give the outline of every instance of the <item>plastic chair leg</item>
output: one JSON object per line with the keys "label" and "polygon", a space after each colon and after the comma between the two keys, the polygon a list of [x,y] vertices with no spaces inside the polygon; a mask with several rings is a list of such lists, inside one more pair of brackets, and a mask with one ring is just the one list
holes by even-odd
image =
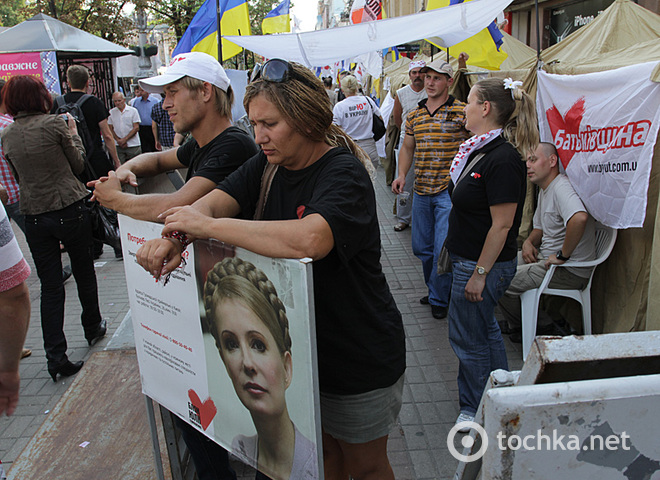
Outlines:
{"label": "plastic chair leg", "polygon": [[581,300],[583,323],[583,331],[584,335],[592,335],[591,309],[590,291],[588,288],[582,295],[582,302]]}
{"label": "plastic chair leg", "polygon": [[520,299],[521,303],[523,356],[524,361],[527,357],[532,343],[535,337],[536,331],[538,312],[538,308],[537,297],[538,289],[532,289],[521,294]]}

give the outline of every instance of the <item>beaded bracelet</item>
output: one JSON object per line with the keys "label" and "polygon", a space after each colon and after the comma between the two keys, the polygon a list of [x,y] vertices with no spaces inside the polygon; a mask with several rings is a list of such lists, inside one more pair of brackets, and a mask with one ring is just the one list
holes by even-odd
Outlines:
{"label": "beaded bracelet", "polygon": [[165,234],[162,235],[162,238],[172,238],[176,239],[181,243],[182,247],[182,252],[184,251],[191,242],[188,237],[186,233],[178,231],[172,231],[172,232]]}

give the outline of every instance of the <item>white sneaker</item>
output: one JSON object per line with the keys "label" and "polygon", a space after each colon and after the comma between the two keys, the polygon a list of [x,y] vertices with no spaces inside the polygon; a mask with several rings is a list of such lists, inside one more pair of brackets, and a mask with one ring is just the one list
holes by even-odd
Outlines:
{"label": "white sneaker", "polygon": [[[464,413],[460,413],[456,421],[456,424],[460,424],[464,422],[474,422],[475,417],[471,415]],[[468,433],[471,429],[471,427],[466,425],[458,429],[457,431],[461,433]]]}

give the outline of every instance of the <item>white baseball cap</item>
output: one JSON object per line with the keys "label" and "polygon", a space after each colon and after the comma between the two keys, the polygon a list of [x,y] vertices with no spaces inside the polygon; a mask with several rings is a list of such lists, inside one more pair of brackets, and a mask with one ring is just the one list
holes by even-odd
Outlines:
{"label": "white baseball cap", "polygon": [[164,86],[177,81],[186,76],[192,77],[205,82],[208,82],[226,92],[231,82],[220,64],[214,57],[202,52],[189,52],[180,54],[174,57],[164,74],[144,79],[139,80],[139,84],[142,89],[150,93],[162,93]]}
{"label": "white baseball cap", "polygon": [[426,62],[422,60],[418,60],[420,61],[411,61],[409,64],[409,71],[410,71],[416,68],[422,68],[426,66]]}

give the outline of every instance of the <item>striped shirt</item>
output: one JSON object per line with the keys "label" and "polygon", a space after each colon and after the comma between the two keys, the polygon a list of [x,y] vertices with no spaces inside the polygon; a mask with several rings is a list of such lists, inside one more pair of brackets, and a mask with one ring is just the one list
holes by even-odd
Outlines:
{"label": "striped shirt", "polygon": [[[1,142],[0,143],[0,183],[7,190],[9,197],[7,204],[10,205],[19,201],[19,186],[13,175],[10,167],[4,155]],[[13,122],[12,116],[0,114],[0,134],[4,129]]]}
{"label": "striped shirt", "polygon": [[420,101],[417,107],[408,114],[405,127],[406,134],[415,136],[415,150],[414,154],[415,176],[414,192],[420,195],[436,195],[447,188],[450,180],[449,171],[451,163],[461,143],[471,136],[464,127],[465,121],[464,109],[465,105],[450,95],[447,101],[431,114],[426,105],[427,99]]}
{"label": "striped shirt", "polygon": [[13,231],[4,208],[0,203],[0,292],[4,292],[19,285],[29,277],[30,273],[30,269],[24,257],[14,236]]}

